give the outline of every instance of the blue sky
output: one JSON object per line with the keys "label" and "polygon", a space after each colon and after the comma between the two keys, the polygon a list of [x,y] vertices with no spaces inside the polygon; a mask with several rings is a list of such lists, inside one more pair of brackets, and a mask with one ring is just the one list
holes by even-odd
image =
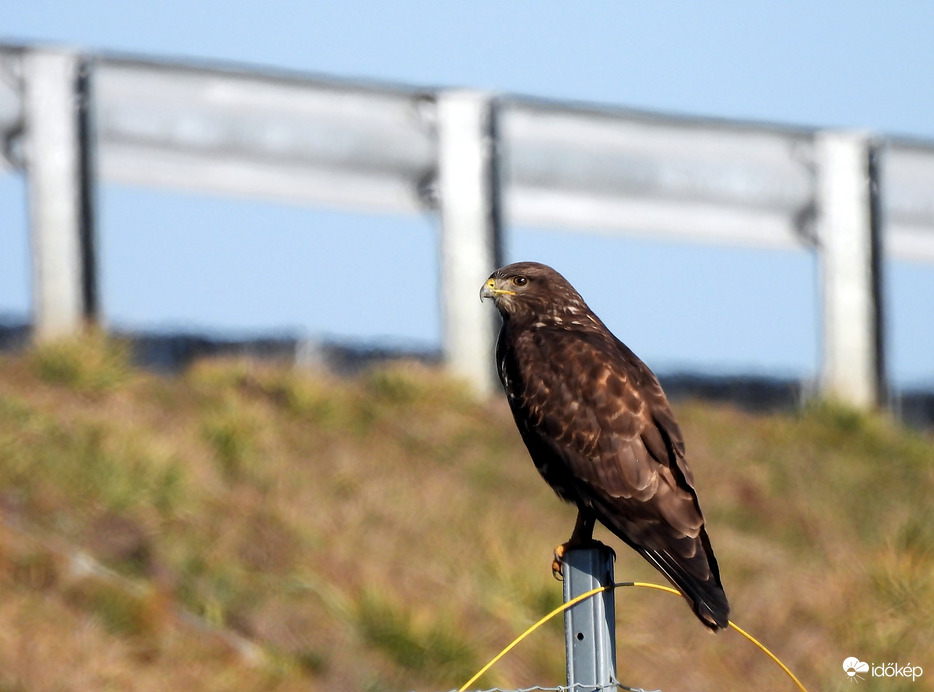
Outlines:
{"label": "blue sky", "polygon": [[[0,41],[64,43],[88,49],[228,61],[332,75],[443,87],[457,86],[687,114],[859,129],[934,139],[934,4],[918,2],[610,2],[574,3],[478,0],[472,3],[276,0],[262,2],[198,0],[149,2],[0,0]],[[100,233],[103,306],[109,324],[146,329],[184,328],[244,332],[275,330],[304,335],[435,345],[441,340],[437,295],[437,222],[431,218],[375,216],[104,184],[100,192]],[[564,272],[614,331],[656,369],[759,372],[811,377],[819,364],[819,307],[815,258],[807,252],[777,252],[663,242],[645,238],[507,228],[507,258],[544,260]],[[934,266],[889,262],[886,266],[890,371],[899,384],[934,382]],[[26,316],[29,303],[28,252],[22,181],[9,174],[0,176],[0,314]]]}

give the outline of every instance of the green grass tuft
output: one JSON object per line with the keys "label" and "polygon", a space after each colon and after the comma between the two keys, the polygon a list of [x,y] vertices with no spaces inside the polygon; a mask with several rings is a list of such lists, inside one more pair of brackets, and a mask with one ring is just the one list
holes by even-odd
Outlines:
{"label": "green grass tuft", "polygon": [[62,338],[42,345],[32,353],[32,365],[39,378],[48,383],[69,387],[82,392],[99,392],[111,390],[126,382],[130,374],[131,350],[128,343],[107,336],[101,331],[91,331],[79,336]]}
{"label": "green grass tuft", "polygon": [[443,677],[453,684],[470,676],[477,664],[472,648],[465,640],[456,623],[438,613],[423,613],[422,621],[417,621],[408,605],[395,603],[384,593],[367,590],[357,602],[357,625],[360,635],[368,645],[386,655],[402,669],[414,673],[426,671],[443,671]]}

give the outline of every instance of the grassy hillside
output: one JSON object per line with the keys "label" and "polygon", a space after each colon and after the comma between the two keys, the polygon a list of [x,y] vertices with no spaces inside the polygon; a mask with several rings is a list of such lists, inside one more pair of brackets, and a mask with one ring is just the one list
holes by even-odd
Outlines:
{"label": "grassy hillside", "polygon": [[[0,360],[0,692],[70,690],[447,690],[458,687],[520,631],[560,602],[560,585],[550,577],[550,550],[569,535],[575,511],[559,503],[533,469],[502,400],[476,401],[459,384],[417,364],[375,370],[352,381],[247,362],[203,362],[179,378],[162,378],[134,370],[120,345],[92,336]],[[918,681],[871,681],[889,692],[934,688],[934,441],[884,420],[821,407],[793,416],[754,416],[726,408],[686,402],[676,406],[736,622],[764,640],[813,691],[851,689],[841,667],[844,658],[922,665],[926,672]],[[617,593],[619,677],[628,685],[665,690],[794,689],[776,667],[733,632],[710,636],[676,597],[631,588]],[[557,620],[522,644],[479,682],[479,688],[563,684],[563,629]],[[618,548],[617,579],[662,579],[605,533],[599,537]]]}

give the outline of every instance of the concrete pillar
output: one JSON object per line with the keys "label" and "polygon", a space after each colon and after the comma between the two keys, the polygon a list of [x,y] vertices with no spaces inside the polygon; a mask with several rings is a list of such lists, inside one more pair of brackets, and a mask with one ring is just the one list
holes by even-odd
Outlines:
{"label": "concrete pillar", "polygon": [[884,392],[884,371],[881,284],[881,219],[873,140],[867,134],[847,132],[818,132],[816,147],[819,170],[818,201],[818,230],[823,311],[823,357],[821,377],[821,393],[825,397],[863,409],[881,405]]}
{"label": "concrete pillar", "polygon": [[24,149],[30,222],[33,281],[34,337],[41,341],[72,333],[97,316],[97,303],[93,219],[93,185],[89,76],[87,62],[79,55],[66,50],[29,50],[23,55]]}
{"label": "concrete pillar", "polygon": [[472,381],[480,393],[490,393],[498,386],[493,365],[497,315],[489,306],[480,304],[479,293],[482,283],[501,262],[500,242],[501,232],[500,187],[497,159],[496,103],[488,94],[470,91],[441,92],[438,97],[438,188],[441,218],[441,277],[444,360],[451,373]]}

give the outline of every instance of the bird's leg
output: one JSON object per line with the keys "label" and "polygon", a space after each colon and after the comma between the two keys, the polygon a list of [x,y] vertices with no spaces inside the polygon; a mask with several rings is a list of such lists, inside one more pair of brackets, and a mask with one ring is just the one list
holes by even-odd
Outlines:
{"label": "bird's leg", "polygon": [[556,547],[554,551],[554,558],[552,564],[552,570],[554,578],[562,582],[563,578],[564,554],[572,549],[607,547],[602,543],[594,539],[593,534],[596,518],[590,511],[579,508],[577,519],[571,536],[568,541]]}

